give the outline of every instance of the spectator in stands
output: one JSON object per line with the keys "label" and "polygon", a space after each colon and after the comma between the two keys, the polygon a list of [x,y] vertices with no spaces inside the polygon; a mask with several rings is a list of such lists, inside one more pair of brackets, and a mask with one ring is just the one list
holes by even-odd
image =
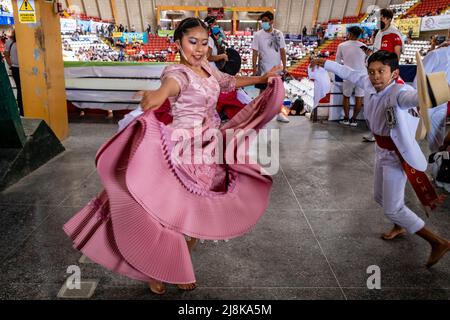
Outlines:
{"label": "spectator in stands", "polygon": [[71,40],[74,41],[79,41],[79,31],[75,30],[77,31],[74,31],[71,37]]}
{"label": "spectator in stands", "polygon": [[[362,72],[366,72],[366,66],[365,62],[366,56],[364,52],[361,48],[364,44],[358,40],[363,31],[362,29],[356,26],[348,28],[348,40],[340,44],[337,49],[336,62]],[[364,94],[364,90],[348,81],[344,79],[343,84],[343,99],[344,119],[340,123],[344,125],[349,125],[355,127],[357,126],[357,117],[362,107]],[[354,90],[355,92],[355,105],[353,114],[351,119],[349,118],[350,100]]]}
{"label": "spectator in stands", "polygon": [[120,50],[118,59],[120,60],[118,61],[125,61],[125,49],[122,47]]}
{"label": "spectator in stands", "polygon": [[136,32],[136,28],[133,24],[130,29],[130,32]]}
{"label": "spectator in stands", "polygon": [[413,29],[411,26],[408,31],[408,43],[410,44],[412,41],[413,33]]}
{"label": "spectator in stands", "polygon": [[321,40],[322,40],[324,36],[324,31],[323,27],[319,24],[317,26],[317,35],[320,41]]}
{"label": "spectator in stands", "polygon": [[221,31],[219,27],[216,23],[216,17],[209,16],[205,18],[204,22],[208,25],[210,34],[208,42],[209,49],[208,56],[208,60],[211,67],[215,69],[218,69],[216,62],[224,61],[228,61],[228,57],[224,51],[224,49],[219,42],[220,35]]}
{"label": "spectator in stands", "polygon": [[307,36],[307,29],[306,25],[305,25],[302,30],[302,36],[305,37]]}
{"label": "spectator in stands", "polygon": [[150,36],[151,32],[152,29],[150,24],[149,23],[146,30],[147,34],[149,34]]}
{"label": "spectator in stands", "polygon": [[[283,64],[283,72],[286,73],[286,53],[285,48],[286,46],[284,36],[282,32],[273,28],[274,16],[272,12],[268,11],[263,13],[260,17],[262,29],[254,34],[252,46],[253,52],[253,75],[263,75],[274,67]],[[281,112],[277,117],[278,122],[289,122],[288,117]],[[267,85],[256,85],[260,90],[264,90],[267,86]]]}
{"label": "spectator in stands", "polygon": [[11,70],[14,81],[16,85],[17,95],[17,102],[19,110],[20,116],[24,116],[22,97],[21,85],[19,67],[18,52],[16,42],[15,30],[13,29],[11,32],[10,38],[6,41],[4,55],[7,62]]}

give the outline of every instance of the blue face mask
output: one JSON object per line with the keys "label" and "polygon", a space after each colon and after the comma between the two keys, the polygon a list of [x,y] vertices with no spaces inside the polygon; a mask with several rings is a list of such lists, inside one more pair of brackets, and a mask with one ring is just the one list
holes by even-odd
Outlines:
{"label": "blue face mask", "polygon": [[211,30],[213,35],[217,35],[217,34],[221,33],[221,30],[219,26],[215,26],[211,29],[213,30]]}
{"label": "blue face mask", "polygon": [[267,31],[270,30],[270,23],[268,22],[262,22],[261,25],[263,29],[263,30]]}

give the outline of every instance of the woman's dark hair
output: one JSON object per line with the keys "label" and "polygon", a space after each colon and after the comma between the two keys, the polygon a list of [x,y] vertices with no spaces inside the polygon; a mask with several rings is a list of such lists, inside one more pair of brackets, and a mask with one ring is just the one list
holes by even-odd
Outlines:
{"label": "woman's dark hair", "polygon": [[391,72],[395,71],[395,70],[399,69],[399,63],[397,54],[395,53],[383,50],[379,50],[371,55],[368,60],[368,65],[369,67],[371,63],[378,61],[380,62],[384,65],[388,65],[390,68]]}
{"label": "woman's dark hair", "polygon": [[174,33],[174,41],[178,40],[182,41],[181,40],[184,34],[188,32],[188,30],[194,28],[198,27],[202,27],[207,33],[209,30],[208,26],[201,20],[199,18],[189,17],[190,18],[183,19],[179,24]]}
{"label": "woman's dark hair", "polygon": [[386,17],[384,18],[390,19],[392,20],[394,15],[393,11],[390,9],[384,8],[380,10],[380,16],[382,17]]}
{"label": "woman's dark hair", "polygon": [[359,37],[363,32],[363,30],[359,27],[355,26],[351,26],[353,27],[348,28],[348,33],[349,33],[356,37],[356,38],[360,38]]}
{"label": "woman's dark hair", "polygon": [[261,20],[266,17],[267,18],[271,21],[275,20],[274,19],[274,16],[272,12],[268,11],[267,11],[263,13],[262,13],[259,18]]}

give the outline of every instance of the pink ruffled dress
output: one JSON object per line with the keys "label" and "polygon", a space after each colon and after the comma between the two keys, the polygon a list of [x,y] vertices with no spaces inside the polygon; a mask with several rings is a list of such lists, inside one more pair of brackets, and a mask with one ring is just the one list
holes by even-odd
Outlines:
{"label": "pink ruffled dress", "polygon": [[[187,164],[172,157],[175,148],[193,145],[198,132],[204,133],[211,129],[224,133],[228,129],[260,129],[278,113],[284,97],[284,88],[280,78],[271,78],[267,89],[223,126],[216,111],[216,104],[220,92],[234,91],[236,82],[235,77],[213,70],[205,63],[204,69],[212,76],[208,78],[202,78],[186,66],[180,64],[166,67],[161,79],[171,78],[177,81],[181,89],[179,96],[170,99],[173,123],[166,125],[157,120],[153,111],[145,112],[103,145],[99,150],[96,157],[97,170],[104,188],[102,192],[64,225],[64,230],[74,243],[74,247],[95,262],[113,271],[131,278],[148,282],[154,280],[177,284],[192,283],[196,281],[185,236],[208,240],[223,240],[237,237],[245,233],[255,225],[266,209],[272,184],[271,178],[261,174],[260,166],[255,164],[217,163]],[[219,135],[212,135],[201,144],[202,150],[211,150],[223,141]],[[225,152],[235,152],[235,145],[230,147],[224,143]],[[199,124],[199,130],[194,131],[194,124]],[[176,136],[180,128],[184,135]]]}

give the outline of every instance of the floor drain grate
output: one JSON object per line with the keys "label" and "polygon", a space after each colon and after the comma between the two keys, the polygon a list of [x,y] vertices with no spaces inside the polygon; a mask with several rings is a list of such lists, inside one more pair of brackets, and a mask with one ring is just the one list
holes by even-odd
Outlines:
{"label": "floor drain grate", "polygon": [[80,288],[78,289],[69,289],[67,286],[67,282],[64,283],[57,296],[58,298],[75,299],[86,299],[92,297],[93,294],[97,286],[98,282],[98,281],[93,280],[95,281],[81,281],[80,284]]}

